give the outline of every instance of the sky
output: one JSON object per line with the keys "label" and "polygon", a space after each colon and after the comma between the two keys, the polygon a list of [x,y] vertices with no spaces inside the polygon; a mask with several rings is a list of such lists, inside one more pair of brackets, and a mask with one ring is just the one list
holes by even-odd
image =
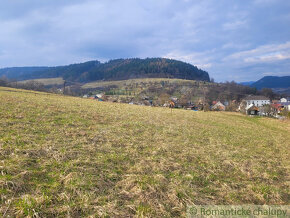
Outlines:
{"label": "sky", "polygon": [[90,60],[98,60],[105,62],[112,59],[137,57],[141,58],[152,57],[161,57],[175,59],[187,62],[209,72],[210,77],[220,82],[225,81],[254,81],[268,75],[279,76],[290,75],[290,0],[161,0],[8,0],[10,1],[0,0],[0,68],[20,66],[53,66],[84,62]]}

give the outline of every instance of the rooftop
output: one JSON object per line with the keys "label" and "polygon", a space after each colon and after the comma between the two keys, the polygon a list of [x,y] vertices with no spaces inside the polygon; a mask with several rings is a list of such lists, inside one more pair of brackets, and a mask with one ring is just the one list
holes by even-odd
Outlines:
{"label": "rooftop", "polygon": [[245,100],[271,100],[267,97],[263,96],[251,95],[252,96],[247,96],[247,97],[243,99]]}

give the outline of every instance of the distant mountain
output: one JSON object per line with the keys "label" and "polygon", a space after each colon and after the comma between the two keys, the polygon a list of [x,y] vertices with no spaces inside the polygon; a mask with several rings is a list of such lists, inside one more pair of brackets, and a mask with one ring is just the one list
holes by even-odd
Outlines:
{"label": "distant mountain", "polygon": [[289,88],[290,86],[290,76],[285,76],[281,77],[275,76],[266,76],[252,84],[250,85],[258,89],[266,88],[279,89]]}
{"label": "distant mountain", "polygon": [[6,76],[4,77],[11,79],[15,79],[20,78],[28,74],[29,74],[40,71],[48,69],[48,67],[14,67],[10,68],[4,68],[0,69],[0,77]]}
{"label": "distant mountain", "polygon": [[207,72],[197,68],[197,67],[190,64],[175,60],[162,58],[149,58],[145,59],[134,58],[130,59],[116,59],[105,63],[101,63],[98,61],[93,61],[65,66],[53,67],[38,67],[32,68],[28,67],[20,68],[10,68],[0,69],[0,77],[4,75],[8,78],[20,80],[47,78],[61,77],[65,80],[79,82],[87,82],[99,80],[121,80],[137,78],[175,78],[193,80],[209,81],[209,76]]}
{"label": "distant mountain", "polygon": [[247,86],[253,85],[252,84],[256,82],[254,81],[249,81],[247,82],[240,82],[239,84]]}

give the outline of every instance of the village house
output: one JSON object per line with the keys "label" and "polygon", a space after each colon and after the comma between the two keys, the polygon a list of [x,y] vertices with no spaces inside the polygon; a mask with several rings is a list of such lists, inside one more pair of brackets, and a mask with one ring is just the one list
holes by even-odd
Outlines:
{"label": "village house", "polygon": [[290,111],[290,97],[285,97],[287,98],[281,98],[279,102],[278,103],[281,107],[281,109],[285,109],[289,111]]}
{"label": "village house", "polygon": [[101,94],[97,94],[95,95],[95,99],[101,99],[105,96],[104,95],[102,92]]}
{"label": "village house", "polygon": [[212,107],[211,109],[213,110],[220,111],[225,111],[225,105],[223,104],[219,101],[217,102],[213,102],[215,103]]}
{"label": "village house", "polygon": [[246,106],[246,111],[247,115],[259,115],[259,108],[253,104],[250,104],[247,108]]}
{"label": "village house", "polygon": [[271,106],[274,110],[274,112],[279,113],[283,110],[283,107],[281,103],[277,103],[275,104],[271,104]]}
{"label": "village house", "polygon": [[290,102],[281,102],[281,107],[284,109],[288,109],[286,110],[290,111]]}
{"label": "village house", "polygon": [[285,103],[290,102],[290,97],[286,97],[288,98],[282,98],[280,99],[280,103]]}
{"label": "village house", "polygon": [[251,95],[243,99],[244,102],[246,102],[246,107],[247,107],[252,104],[258,107],[265,105],[271,104],[270,103],[270,99],[268,97],[262,96]]}
{"label": "village house", "polygon": [[278,117],[280,115],[283,110],[283,106],[279,103],[275,103],[277,104],[271,104],[270,107],[267,108],[266,106],[265,114],[262,114],[267,116]]}

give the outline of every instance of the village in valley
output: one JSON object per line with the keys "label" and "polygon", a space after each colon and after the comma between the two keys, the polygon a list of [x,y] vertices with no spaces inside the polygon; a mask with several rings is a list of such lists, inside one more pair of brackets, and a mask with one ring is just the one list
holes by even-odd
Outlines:
{"label": "village in valley", "polygon": [[0,78],[0,85],[17,88],[39,91],[44,91],[59,94],[70,95],[92,100],[127,104],[134,105],[157,107],[167,107],[197,111],[225,111],[238,112],[250,116],[261,116],[282,119],[290,118],[290,97],[289,93],[278,93],[269,88],[264,88],[259,90],[253,87],[232,82],[217,83],[213,81],[204,81],[168,78],[143,78],[114,81],[104,81],[104,80],[86,83],[71,82],[59,78],[32,80],[13,82]]}
{"label": "village in valley", "polygon": [[[274,99],[272,100],[268,97],[260,95],[249,95],[244,98],[240,101],[234,100],[228,101],[216,100],[211,102],[211,104],[205,103],[205,99],[201,99],[196,102],[190,102],[192,101],[185,102],[181,99],[174,96],[169,97],[167,101],[163,104],[159,104],[148,96],[144,96],[138,101],[131,100],[119,98],[115,96],[108,96],[103,93],[93,95],[85,95],[82,97],[99,101],[105,101],[121,103],[127,103],[131,105],[170,107],[174,105],[173,107],[179,109],[183,109],[197,111],[228,111],[239,112],[251,116],[264,116],[276,118],[280,119],[284,119],[288,117],[288,113],[290,110],[290,97],[285,97],[278,99]],[[169,104],[172,102],[173,104]]]}

